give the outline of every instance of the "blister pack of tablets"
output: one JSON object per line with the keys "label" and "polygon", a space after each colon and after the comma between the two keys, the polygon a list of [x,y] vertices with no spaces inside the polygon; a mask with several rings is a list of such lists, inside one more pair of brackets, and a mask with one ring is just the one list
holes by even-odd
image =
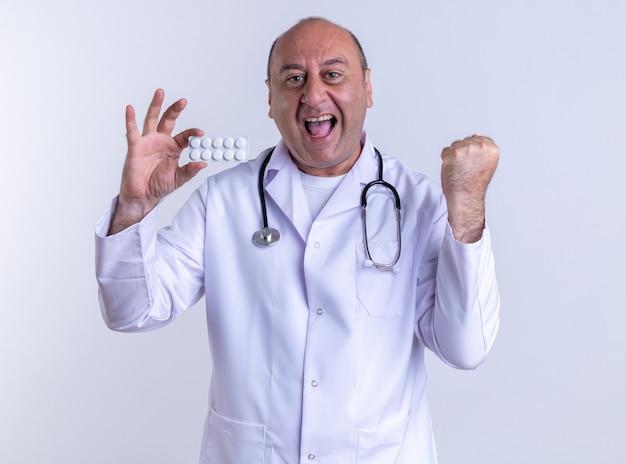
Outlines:
{"label": "blister pack of tablets", "polygon": [[237,136],[204,136],[200,137],[190,137],[189,141],[188,156],[190,161],[234,161],[239,162],[247,160],[249,156],[249,145],[247,137]]}

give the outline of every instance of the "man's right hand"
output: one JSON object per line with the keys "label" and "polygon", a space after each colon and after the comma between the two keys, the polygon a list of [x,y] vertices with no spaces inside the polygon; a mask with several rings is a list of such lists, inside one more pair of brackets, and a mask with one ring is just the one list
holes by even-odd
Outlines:
{"label": "man's right hand", "polygon": [[158,203],[161,199],[188,181],[208,164],[204,162],[191,162],[181,167],[178,165],[181,152],[188,144],[189,136],[203,136],[203,131],[199,129],[188,129],[175,136],[171,135],[177,119],[184,109],[187,103],[186,99],[180,99],[174,103],[159,117],[164,99],[164,90],[157,89],[148,109],[142,133],[139,132],[136,121],[134,108],[130,105],[126,107],[126,125],[128,150],[123,171],[118,203],[111,221],[109,235],[114,234],[142,220]]}

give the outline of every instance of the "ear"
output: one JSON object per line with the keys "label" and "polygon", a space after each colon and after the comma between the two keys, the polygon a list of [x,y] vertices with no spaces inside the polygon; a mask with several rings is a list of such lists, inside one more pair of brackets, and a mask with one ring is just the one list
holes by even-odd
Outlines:
{"label": "ear", "polygon": [[266,78],[265,83],[268,89],[268,101],[269,109],[268,114],[269,118],[273,119],[273,117],[271,108],[271,87],[270,80]]}
{"label": "ear", "polygon": [[372,95],[373,92],[370,79],[370,73],[371,71],[368,67],[365,71],[365,86],[367,101],[367,108],[371,108],[373,106],[373,102]]}

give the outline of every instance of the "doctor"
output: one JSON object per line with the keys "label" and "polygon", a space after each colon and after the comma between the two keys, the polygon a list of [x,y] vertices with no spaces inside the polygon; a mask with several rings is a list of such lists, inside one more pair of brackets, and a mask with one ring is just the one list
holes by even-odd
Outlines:
{"label": "doctor", "polygon": [[[484,206],[485,191],[497,165],[499,150],[490,138],[475,135],[453,143],[442,151],[441,185],[383,153],[382,172],[377,152],[363,127],[366,110],[373,105],[369,68],[357,39],[345,29],[320,18],[306,18],[280,36],[271,48],[268,67],[269,114],[283,136],[274,149],[263,152],[257,159],[208,178],[178,213],[169,229],[156,230],[158,202],[206,166],[197,161],[178,168],[178,158],[189,137],[204,134],[198,128],[171,135],[186,100],[176,101],[160,116],[165,93],[157,89],[140,133],[132,106],[126,108],[128,150],[119,194],[96,226],[97,275],[102,313],[110,329],[133,332],[151,330],[169,323],[205,296],[213,369],[200,463],[319,463],[400,464],[437,462],[427,397],[424,352],[429,349],[450,366],[472,370],[483,362],[497,333],[499,300]],[[257,182],[261,176],[269,226],[280,231],[280,240],[271,247],[257,246],[251,237],[263,224]],[[401,224],[396,223],[395,200],[390,188],[377,184],[367,192],[367,235],[362,224],[361,194],[365,186],[380,177],[397,190],[401,204]],[[399,258],[391,271],[377,268],[375,263],[391,263],[399,251]],[[271,151],[267,167],[260,166]]]}

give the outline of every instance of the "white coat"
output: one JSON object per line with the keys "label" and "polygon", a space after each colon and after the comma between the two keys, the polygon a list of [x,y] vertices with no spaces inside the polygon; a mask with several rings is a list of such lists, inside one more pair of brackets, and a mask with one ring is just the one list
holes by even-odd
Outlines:
{"label": "white coat", "polygon": [[[427,400],[424,351],[427,347],[448,364],[465,370],[480,366],[493,343],[498,325],[499,302],[488,229],[478,243],[466,245],[453,240],[448,223],[444,198],[437,183],[407,168],[395,158],[384,156],[384,178],[398,190],[402,203],[402,252],[397,272],[382,271],[365,264],[360,199],[362,188],[379,175],[372,145],[365,135],[362,154],[315,220],[310,216],[299,174],[282,141],[275,149],[265,175],[269,224],[280,231],[282,240],[268,249],[253,244],[251,235],[262,226],[257,184],[261,157],[207,179],[176,216],[171,227],[157,232],[155,211],[136,225],[116,235],[106,237],[111,210],[98,222],[96,239],[97,271],[103,317],[110,328],[123,331],[145,331],[167,324],[205,295],[213,369],[209,406],[200,463],[239,464],[349,463],[366,464],[431,464],[437,461]],[[395,213],[388,194],[372,193],[367,210],[370,247],[375,261],[389,260],[397,250]]]}

